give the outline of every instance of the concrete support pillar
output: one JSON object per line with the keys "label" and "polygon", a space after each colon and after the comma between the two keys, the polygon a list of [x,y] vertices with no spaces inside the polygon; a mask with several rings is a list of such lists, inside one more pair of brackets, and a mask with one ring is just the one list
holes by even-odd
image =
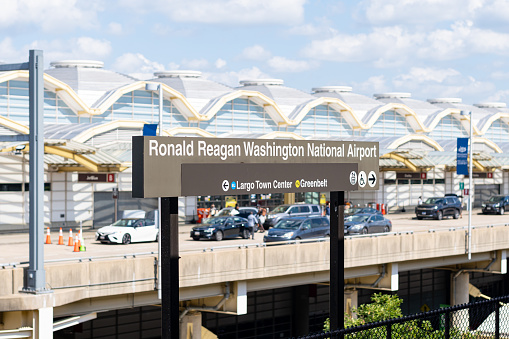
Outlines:
{"label": "concrete support pillar", "polygon": [[200,312],[190,312],[184,316],[180,323],[180,327],[179,336],[180,339],[200,339],[201,337],[202,316]]}
{"label": "concrete support pillar", "polygon": [[309,334],[309,285],[301,285],[293,288],[293,317],[294,331],[293,336],[304,336]]}
{"label": "concrete support pillar", "polygon": [[53,339],[53,307],[46,307],[33,311],[33,329],[34,339]]}
{"label": "concrete support pillar", "polygon": [[352,308],[357,307],[358,307],[358,291],[356,290],[345,290],[344,293],[344,310],[345,314],[347,314],[356,318],[356,315],[352,312]]}
{"label": "concrete support pillar", "polygon": [[[460,273],[456,272],[452,273],[451,284],[451,305],[458,305],[462,304],[469,303],[469,272],[464,272]],[[468,309],[453,312],[452,317],[452,325],[456,328],[463,330],[469,330],[469,316]]]}
{"label": "concrete support pillar", "polygon": [[295,202],[295,193],[284,193],[284,203],[287,204],[294,204]]}

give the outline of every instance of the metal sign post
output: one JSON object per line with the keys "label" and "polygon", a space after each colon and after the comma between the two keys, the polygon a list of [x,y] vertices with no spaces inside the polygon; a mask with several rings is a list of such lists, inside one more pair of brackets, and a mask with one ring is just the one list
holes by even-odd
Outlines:
{"label": "metal sign post", "polygon": [[[44,82],[43,75],[44,71],[43,54],[42,50],[29,50],[29,61],[26,63],[0,65],[0,71],[29,70],[29,134],[28,138],[29,144],[29,178],[30,182],[29,193],[29,266],[25,274],[22,292],[33,293],[47,293],[45,278],[44,261],[44,162],[44,130],[43,123],[44,101]],[[26,141],[27,139],[22,136],[10,139],[2,138],[0,141]]]}
{"label": "metal sign post", "polygon": [[[379,185],[378,143],[368,142],[338,141],[237,139],[134,136],[133,141],[133,197],[139,198],[154,197],[171,197],[161,199],[161,237],[162,329],[162,338],[179,338],[178,215],[178,196],[204,195],[253,194],[331,191],[331,203],[330,304],[331,330],[343,327],[344,263],[344,191],[359,190],[377,190]],[[207,181],[200,180],[206,174]]]}

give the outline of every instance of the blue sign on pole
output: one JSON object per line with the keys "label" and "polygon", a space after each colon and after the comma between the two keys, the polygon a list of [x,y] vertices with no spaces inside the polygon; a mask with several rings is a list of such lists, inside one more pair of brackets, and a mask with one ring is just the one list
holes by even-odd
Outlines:
{"label": "blue sign on pole", "polygon": [[156,133],[158,125],[159,124],[145,124],[143,128],[143,135],[146,136],[154,136],[158,135]]}
{"label": "blue sign on pole", "polygon": [[467,175],[469,174],[468,167],[468,142],[469,138],[457,138],[457,167],[456,165],[458,175]]}

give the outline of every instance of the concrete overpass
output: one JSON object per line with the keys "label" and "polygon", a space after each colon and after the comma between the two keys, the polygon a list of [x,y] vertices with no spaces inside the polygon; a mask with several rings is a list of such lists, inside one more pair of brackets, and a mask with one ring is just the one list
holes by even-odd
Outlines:
{"label": "concrete overpass", "polygon": [[[157,281],[157,255],[148,254],[134,257],[85,261],[62,261],[46,263],[46,280],[51,293],[35,295],[19,293],[23,285],[25,267],[6,267],[0,270],[0,337],[24,337],[49,338],[53,331],[95,318],[95,312],[148,305],[160,304],[155,288]],[[509,226],[497,226],[475,227],[472,232],[472,260],[469,261],[465,252],[466,236],[465,228],[438,231],[393,233],[345,238],[345,299],[349,306],[356,306],[356,290],[360,288],[378,289],[394,291],[398,289],[398,272],[427,268],[438,268],[451,271],[452,283],[451,304],[468,303],[468,271],[483,271],[496,274],[507,274],[506,254],[509,247]],[[180,261],[180,297],[185,327],[187,322],[200,324],[195,312],[206,311],[217,311],[240,315],[247,312],[247,292],[290,286],[329,283],[329,241],[315,242],[304,242],[275,246],[261,246],[257,245],[182,253]],[[66,317],[56,322],[52,319]]]}

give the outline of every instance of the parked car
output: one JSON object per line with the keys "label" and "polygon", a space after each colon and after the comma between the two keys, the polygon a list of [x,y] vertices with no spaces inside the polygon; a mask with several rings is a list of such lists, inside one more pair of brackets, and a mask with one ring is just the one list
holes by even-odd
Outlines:
{"label": "parked car", "polygon": [[351,208],[347,209],[349,210],[345,210],[345,218],[351,215],[358,214],[382,214],[381,212],[374,208],[368,207],[362,207],[364,208],[358,207],[355,207]]}
{"label": "parked car", "polygon": [[322,211],[319,205],[311,204],[285,204],[277,207],[268,214],[265,222],[263,226],[266,230],[276,225],[278,221],[285,217],[294,216],[302,216],[302,217],[315,215],[316,216],[322,216]]}
{"label": "parked car", "polygon": [[344,228],[344,235],[363,234],[373,233],[390,232],[392,229],[392,222],[380,214],[355,214],[350,216],[345,219]]}
{"label": "parked car", "polygon": [[249,239],[249,232],[247,228],[247,219],[236,216],[223,216],[219,217],[207,218],[200,226],[196,226],[192,228],[190,235],[195,241],[203,238],[208,239],[212,239],[218,241],[229,238],[241,237],[245,239]]}
{"label": "parked car", "polygon": [[316,216],[309,216],[307,217],[291,217],[281,218],[274,227],[269,230],[262,240],[265,242],[269,242],[304,239],[330,236],[330,225],[328,217]]}
{"label": "parked car", "polygon": [[426,217],[431,217],[437,220],[441,220],[445,216],[451,216],[455,219],[458,219],[461,214],[462,208],[461,202],[457,196],[447,196],[443,197],[436,197],[428,198],[423,204],[416,206],[415,211],[416,217],[420,220]]}
{"label": "parked car", "polygon": [[157,241],[159,230],[153,219],[141,218],[123,218],[108,226],[103,227],[97,230],[95,240],[104,243],[118,243],[127,244],[135,242]]}
{"label": "parked car", "polygon": [[482,203],[482,213],[485,214],[492,213],[496,213],[502,215],[505,213],[505,210],[509,209],[509,195],[494,195],[496,196],[491,196],[490,199]]}

